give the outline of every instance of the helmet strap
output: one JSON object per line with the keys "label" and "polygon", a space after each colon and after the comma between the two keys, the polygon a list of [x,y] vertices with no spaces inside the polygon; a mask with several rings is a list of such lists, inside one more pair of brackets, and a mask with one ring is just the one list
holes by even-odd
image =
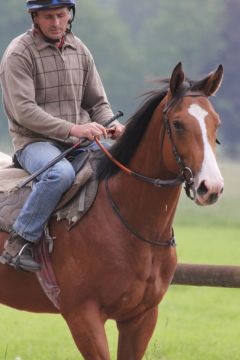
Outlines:
{"label": "helmet strap", "polygon": [[70,33],[72,29],[72,24],[74,20],[75,16],[75,7],[71,7],[70,12],[72,9],[72,16],[70,20],[69,21],[69,28],[67,29],[67,33]]}

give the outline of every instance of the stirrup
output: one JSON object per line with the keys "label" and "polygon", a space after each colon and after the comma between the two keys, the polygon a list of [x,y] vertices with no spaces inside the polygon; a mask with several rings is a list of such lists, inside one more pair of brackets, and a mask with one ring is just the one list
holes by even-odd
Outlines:
{"label": "stirrup", "polygon": [[20,257],[25,249],[28,247],[29,247],[29,243],[25,243],[19,252],[18,255],[14,256],[16,257],[11,257],[10,262],[7,263],[11,266],[12,266],[17,269],[21,268],[20,261]]}
{"label": "stirrup", "polygon": [[[40,271],[41,269],[41,265],[36,262],[32,256],[30,256],[30,264],[27,264],[21,263],[21,257],[26,249],[31,245],[30,243],[26,242],[22,247],[19,252],[16,256],[13,256],[7,252],[7,250],[3,251],[0,257],[0,263],[5,264],[7,264],[11,266],[17,270],[22,270],[32,272]],[[32,263],[31,265],[31,261],[32,259]]]}

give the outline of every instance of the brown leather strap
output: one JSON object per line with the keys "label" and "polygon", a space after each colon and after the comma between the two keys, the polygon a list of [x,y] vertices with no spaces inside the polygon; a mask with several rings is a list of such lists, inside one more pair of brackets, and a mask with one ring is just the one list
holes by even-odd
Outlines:
{"label": "brown leather strap", "polygon": [[151,184],[157,187],[167,187],[176,186],[181,184],[185,181],[182,175],[180,175],[176,178],[174,179],[164,180],[157,178],[153,178],[142,175],[131,170],[122,164],[112,156],[110,152],[103,146],[97,137],[94,138],[95,141],[107,157],[118,167],[124,172],[128,175],[132,176],[138,179]]}

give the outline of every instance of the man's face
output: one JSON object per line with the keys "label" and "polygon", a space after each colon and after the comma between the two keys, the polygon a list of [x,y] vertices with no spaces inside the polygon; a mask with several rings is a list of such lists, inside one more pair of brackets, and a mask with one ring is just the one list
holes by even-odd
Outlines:
{"label": "man's face", "polygon": [[63,38],[61,37],[65,34],[71,15],[69,10],[66,6],[62,8],[58,8],[46,10],[38,10],[36,15],[34,19],[34,22],[38,25],[45,36],[53,40],[57,40]]}

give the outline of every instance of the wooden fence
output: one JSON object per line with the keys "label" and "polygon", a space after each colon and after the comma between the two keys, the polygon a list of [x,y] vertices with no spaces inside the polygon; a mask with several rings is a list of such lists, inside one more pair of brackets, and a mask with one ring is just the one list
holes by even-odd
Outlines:
{"label": "wooden fence", "polygon": [[240,266],[211,265],[193,264],[184,264],[180,263],[177,266],[175,274],[173,279],[172,284],[182,285],[205,286],[223,287],[236,288],[240,288]]}

